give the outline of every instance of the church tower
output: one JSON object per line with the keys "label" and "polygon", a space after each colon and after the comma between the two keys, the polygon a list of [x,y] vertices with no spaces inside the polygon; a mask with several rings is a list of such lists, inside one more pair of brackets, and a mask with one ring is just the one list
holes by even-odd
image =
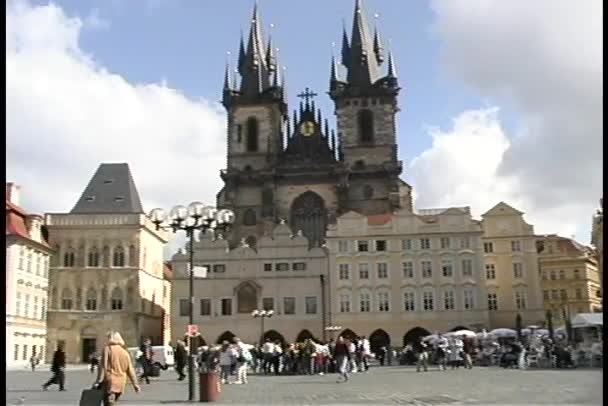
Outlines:
{"label": "church tower", "polygon": [[[389,212],[402,207],[410,206],[410,187],[398,178],[402,171],[402,164],[397,157],[396,128],[396,114],[399,110],[397,100],[399,88],[393,55],[389,52],[385,62],[385,53],[377,27],[372,37],[360,0],[356,0],[352,31],[350,41],[344,28],[343,32],[341,58],[341,65],[332,58],[329,95],[334,101],[341,155],[345,166],[350,171],[347,195],[350,209],[365,214]],[[386,74],[381,73],[386,62]]]}

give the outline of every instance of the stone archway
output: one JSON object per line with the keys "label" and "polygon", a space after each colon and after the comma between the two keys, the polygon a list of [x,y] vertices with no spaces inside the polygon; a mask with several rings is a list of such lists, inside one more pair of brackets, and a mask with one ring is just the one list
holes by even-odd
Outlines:
{"label": "stone archway", "polygon": [[291,229],[296,233],[301,230],[304,236],[308,238],[310,247],[319,246],[325,241],[325,233],[327,225],[327,212],[324,200],[317,194],[311,191],[307,191],[296,198],[293,202],[291,208]]}
{"label": "stone archway", "polygon": [[352,341],[356,339],[358,337],[356,333],[351,330],[347,328],[340,333],[339,336],[341,336],[345,339],[351,340]]}
{"label": "stone archway", "polygon": [[463,326],[459,325],[460,326],[457,326],[451,329],[450,332],[460,331],[461,330],[471,330],[467,327]]}
{"label": "stone archway", "polygon": [[220,335],[217,339],[216,342],[217,344],[221,344],[225,341],[227,341],[231,344],[235,336],[231,331],[226,331]]}
{"label": "stone archway", "polygon": [[383,347],[389,347],[391,342],[390,337],[385,331],[381,329],[377,329],[369,337],[370,347],[371,353],[378,353],[379,349]]}
{"label": "stone archway", "polygon": [[284,345],[285,347],[286,341],[282,334],[279,333],[275,330],[269,330],[265,332],[263,336],[264,340],[268,339],[273,342],[279,341],[283,347]]}
{"label": "stone archway", "polygon": [[421,327],[415,327],[406,332],[403,338],[403,345],[406,346],[407,344],[411,344],[414,342],[419,338],[427,336],[431,334],[429,331]]}
{"label": "stone archway", "polygon": [[305,329],[303,329],[298,335],[296,338],[295,342],[299,343],[303,342],[307,339],[314,339],[313,335],[312,334],[309,330]]}

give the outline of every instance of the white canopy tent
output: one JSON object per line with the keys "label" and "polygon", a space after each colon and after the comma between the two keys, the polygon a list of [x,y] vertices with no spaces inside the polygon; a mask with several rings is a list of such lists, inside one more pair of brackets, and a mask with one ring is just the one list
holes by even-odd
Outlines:
{"label": "white canopy tent", "polygon": [[603,313],[580,313],[573,318],[571,322],[572,328],[578,328],[599,327],[603,327]]}

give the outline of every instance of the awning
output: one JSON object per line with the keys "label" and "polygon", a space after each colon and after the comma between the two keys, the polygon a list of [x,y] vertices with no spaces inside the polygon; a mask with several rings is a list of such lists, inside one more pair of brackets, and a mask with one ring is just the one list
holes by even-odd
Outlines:
{"label": "awning", "polygon": [[581,313],[577,315],[572,319],[572,328],[598,327],[603,327],[603,313]]}

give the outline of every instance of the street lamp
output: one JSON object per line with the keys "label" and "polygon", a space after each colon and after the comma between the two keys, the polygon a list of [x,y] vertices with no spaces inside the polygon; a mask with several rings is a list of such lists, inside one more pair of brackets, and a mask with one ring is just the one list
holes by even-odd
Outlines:
{"label": "street lamp", "polygon": [[[157,230],[162,229],[171,231],[175,233],[180,230],[185,231],[189,240],[189,297],[190,301],[189,312],[189,324],[194,325],[193,315],[194,301],[193,283],[194,279],[194,237],[195,231],[199,230],[203,232],[211,231],[217,234],[227,231],[234,222],[235,214],[230,210],[218,210],[212,206],[207,206],[199,202],[192,202],[187,208],[181,205],[177,205],[171,209],[168,216],[162,208],[156,208],[151,211],[149,216],[151,220],[155,225]],[[195,355],[194,342],[189,334],[189,361],[188,365],[189,381],[189,401],[194,401],[195,392],[194,377],[194,359]]]}
{"label": "street lamp", "polygon": [[251,315],[255,318],[260,318],[261,320],[261,328],[260,341],[260,345],[262,345],[264,341],[264,319],[272,317],[274,315],[274,311],[272,310],[259,310],[257,309],[252,311]]}
{"label": "street lamp", "polygon": [[334,332],[336,331],[340,331],[342,330],[342,326],[334,325],[330,326],[325,327],[325,331],[329,331],[332,339],[334,338]]}

